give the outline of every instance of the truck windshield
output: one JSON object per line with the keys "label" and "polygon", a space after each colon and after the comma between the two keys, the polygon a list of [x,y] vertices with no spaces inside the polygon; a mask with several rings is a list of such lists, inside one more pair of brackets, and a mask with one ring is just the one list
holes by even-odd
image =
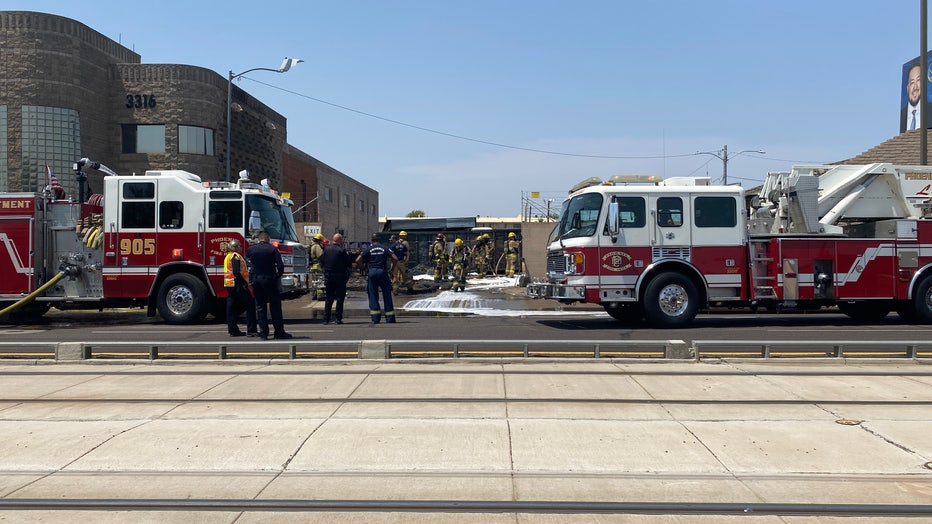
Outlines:
{"label": "truck windshield", "polygon": [[591,236],[595,234],[603,199],[602,195],[597,193],[589,193],[574,197],[563,204],[563,212],[559,222],[552,234],[551,241],[576,237]]}
{"label": "truck windshield", "polygon": [[271,238],[282,241],[298,241],[290,205],[281,205],[274,199],[257,195],[246,195],[246,216],[252,216],[253,211],[258,212],[262,230],[268,231]]}

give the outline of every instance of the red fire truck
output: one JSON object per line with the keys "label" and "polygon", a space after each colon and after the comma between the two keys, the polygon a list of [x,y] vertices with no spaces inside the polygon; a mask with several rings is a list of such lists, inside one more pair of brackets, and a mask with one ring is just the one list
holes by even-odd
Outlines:
{"label": "red fire truck", "polygon": [[790,172],[770,173],[758,194],[748,199],[740,186],[712,186],[708,178],[614,177],[605,183],[594,177],[572,188],[549,242],[546,280],[527,285],[530,297],[601,304],[614,319],[630,322],[645,321],[654,327],[681,327],[690,324],[700,309],[716,307],[761,307],[778,311],[816,309],[832,305],[855,320],[876,320],[895,310],[902,318],[915,323],[932,323],[932,219],[927,218],[932,182],[932,168],[881,163],[866,165],[795,166]]}
{"label": "red fire truck", "polygon": [[0,309],[15,310],[20,317],[39,316],[53,306],[63,309],[97,309],[107,307],[147,307],[150,317],[157,312],[171,325],[203,321],[208,313],[223,316],[226,295],[223,285],[223,243],[236,239],[247,247],[251,231],[267,230],[281,252],[286,269],[281,281],[284,299],[307,293],[308,249],[298,241],[291,211],[292,202],[264,184],[250,183],[244,171],[237,182],[203,182],[194,174],[180,170],[148,171],[142,176],[120,176],[99,163],[83,159],[75,165],[79,183],[86,179],[86,166],[105,172],[103,193],[73,200],[65,197],[60,187],[48,186],[42,194],[0,192]]}

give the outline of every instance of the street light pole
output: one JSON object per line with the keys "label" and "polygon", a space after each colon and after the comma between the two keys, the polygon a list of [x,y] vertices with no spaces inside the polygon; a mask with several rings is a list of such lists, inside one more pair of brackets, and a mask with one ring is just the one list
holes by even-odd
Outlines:
{"label": "street light pole", "polygon": [[727,185],[727,165],[729,160],[744,153],[749,153],[766,154],[765,150],[743,150],[729,155],[726,143],[721,151],[699,151],[695,153],[696,155],[705,154],[713,156],[723,161],[723,172],[722,185]]}
{"label": "street light pole", "polygon": [[230,163],[231,159],[231,128],[232,106],[232,84],[233,80],[247,73],[254,71],[270,71],[280,73],[284,73],[290,70],[294,66],[304,61],[299,59],[285,57],[281,65],[278,69],[266,68],[254,68],[235,74],[230,69],[228,76],[228,85],[226,115],[226,139],[225,162],[225,179],[228,183],[231,178],[231,167]]}

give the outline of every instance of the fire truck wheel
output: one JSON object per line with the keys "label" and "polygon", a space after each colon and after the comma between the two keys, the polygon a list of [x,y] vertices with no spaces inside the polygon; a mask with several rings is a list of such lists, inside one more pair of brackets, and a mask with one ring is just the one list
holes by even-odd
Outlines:
{"label": "fire truck wheel", "polygon": [[932,323],[932,276],[929,276],[920,282],[913,296],[913,305],[917,319],[917,323],[924,323],[922,324]]}
{"label": "fire truck wheel", "polygon": [[184,324],[197,323],[204,320],[208,311],[208,300],[207,287],[197,278],[184,272],[168,276],[161,285],[157,300],[158,312],[168,324]]}
{"label": "fire truck wheel", "polygon": [[603,306],[606,312],[614,319],[622,323],[630,324],[639,323],[643,318],[643,313],[639,304],[619,304],[614,306],[608,305]]}
{"label": "fire truck wheel", "polygon": [[660,328],[675,328],[687,326],[695,317],[698,311],[699,293],[691,280],[682,274],[670,272],[661,274],[654,278],[647,286],[644,298],[643,307],[646,319],[652,326]]}

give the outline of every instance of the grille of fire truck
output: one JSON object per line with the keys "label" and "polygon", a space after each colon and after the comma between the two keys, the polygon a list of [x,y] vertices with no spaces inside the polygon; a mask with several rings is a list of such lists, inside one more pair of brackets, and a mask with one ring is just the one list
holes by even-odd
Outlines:
{"label": "grille of fire truck", "polygon": [[691,261],[691,249],[688,247],[652,247],[652,260],[655,261],[662,259],[679,259],[687,261]]}
{"label": "grille of fire truck", "polygon": [[565,272],[566,268],[566,263],[564,255],[562,252],[555,252],[551,253],[548,253],[547,262],[547,273],[561,273]]}

